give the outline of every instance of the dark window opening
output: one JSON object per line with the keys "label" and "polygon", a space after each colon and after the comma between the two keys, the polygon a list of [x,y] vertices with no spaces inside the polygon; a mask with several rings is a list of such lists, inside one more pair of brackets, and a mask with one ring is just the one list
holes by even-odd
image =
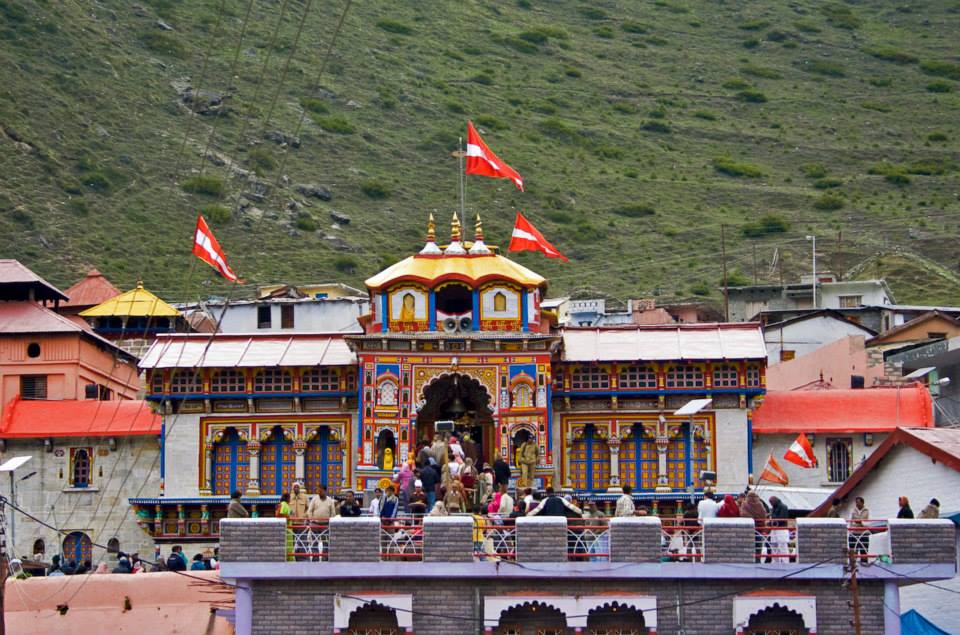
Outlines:
{"label": "dark window opening", "polygon": [[115,554],[119,553],[120,549],[120,544],[118,539],[114,537],[108,540],[107,545],[107,552],[111,554]]}
{"label": "dark window opening", "polygon": [[437,309],[442,313],[455,315],[465,313],[471,311],[472,307],[472,292],[468,287],[457,284],[450,284],[439,290],[436,295]]}
{"label": "dark window opening", "polygon": [[272,327],[272,316],[271,311],[272,307],[268,305],[257,306],[257,328],[266,328],[268,329]]}
{"label": "dark window opening", "polygon": [[45,543],[43,539],[38,539],[34,541],[32,554],[35,555],[41,555],[41,556],[45,554]]}
{"label": "dark window opening", "polygon": [[27,353],[28,357],[33,358],[38,358],[41,353],[41,349],[40,344],[35,342],[31,342],[27,347]]}
{"label": "dark window opening", "polygon": [[23,400],[42,400],[47,398],[47,375],[26,375],[20,377],[20,395]]}
{"label": "dark window opening", "polygon": [[281,305],[281,328],[286,329],[294,328],[294,305]]}
{"label": "dark window opening", "polygon": [[85,488],[89,486],[90,474],[90,460],[89,455],[86,449],[77,449],[74,455],[73,470],[73,487],[78,488]]}
{"label": "dark window opening", "polygon": [[98,389],[98,385],[94,383],[90,383],[85,385],[85,399],[98,399],[99,393]]}

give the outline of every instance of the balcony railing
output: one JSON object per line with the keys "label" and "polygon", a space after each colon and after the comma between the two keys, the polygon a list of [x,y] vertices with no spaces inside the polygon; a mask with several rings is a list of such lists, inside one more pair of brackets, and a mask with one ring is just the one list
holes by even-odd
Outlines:
{"label": "balcony railing", "polygon": [[703,549],[703,531],[702,526],[697,520],[669,519],[664,518],[661,524],[661,559],[665,561],[690,562],[702,562],[704,554]]}
{"label": "balcony railing", "polygon": [[757,562],[796,562],[797,554],[797,540],[796,523],[794,519],[769,519],[755,522],[755,558]]}
{"label": "balcony railing", "polygon": [[382,560],[423,561],[423,517],[419,515],[405,515],[389,519],[381,519],[380,538],[380,554]]}
{"label": "balcony railing", "polygon": [[886,520],[880,519],[876,520],[847,520],[847,545],[850,552],[861,561],[873,560],[890,557],[891,551],[890,546],[889,527]]}
{"label": "balcony railing", "polygon": [[288,557],[297,561],[311,561],[316,562],[328,560],[329,550],[329,525],[327,520],[291,519],[288,526],[287,542],[288,546]]}
{"label": "balcony railing", "polygon": [[516,561],[516,533],[515,520],[510,518],[503,518],[487,516],[474,518],[474,559],[485,561]]}
{"label": "balcony railing", "polygon": [[609,561],[610,553],[610,547],[609,524],[607,519],[568,519],[567,534],[567,555],[569,560],[578,561]]}

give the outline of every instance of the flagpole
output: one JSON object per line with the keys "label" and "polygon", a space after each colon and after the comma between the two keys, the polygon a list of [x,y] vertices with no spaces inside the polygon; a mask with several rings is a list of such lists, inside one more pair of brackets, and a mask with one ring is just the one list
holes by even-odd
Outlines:
{"label": "flagpole", "polygon": [[465,177],[464,160],[467,154],[463,149],[463,140],[461,136],[458,139],[458,149],[451,154],[458,159],[458,176],[459,204],[461,223],[461,227],[465,221]]}

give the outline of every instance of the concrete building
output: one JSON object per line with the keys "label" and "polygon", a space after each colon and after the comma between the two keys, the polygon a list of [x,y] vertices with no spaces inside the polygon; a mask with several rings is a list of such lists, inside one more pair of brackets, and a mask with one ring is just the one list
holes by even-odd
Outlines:
{"label": "concrete building", "polygon": [[882,351],[866,348],[864,335],[847,336],[793,359],[772,364],[767,367],[767,386],[770,391],[804,390],[813,387],[847,388],[870,387],[886,383],[887,377]]}
{"label": "concrete building", "polygon": [[937,426],[957,426],[960,422],[960,336],[947,339],[939,339],[890,353],[888,357],[888,364],[899,369],[904,376],[915,371],[929,370],[921,379],[928,387],[933,398],[935,419]]}
{"label": "concrete building", "polygon": [[[833,498],[842,500],[842,516],[848,517],[856,497],[863,497],[872,517],[878,519],[895,517],[899,511],[898,496],[907,496],[916,515],[934,498],[940,502],[940,518],[960,519],[960,430],[935,428],[899,428],[888,436],[815,513],[818,517],[825,515]],[[921,585],[903,588],[901,595],[901,610],[915,609],[947,632],[960,633],[960,613],[957,609],[957,595],[960,591],[960,578],[954,577],[935,586]]]}
{"label": "concrete building", "polygon": [[852,336],[859,336],[867,338],[875,336],[876,332],[859,324],[832,310],[824,309],[779,322],[765,323],[763,327],[764,339],[768,355],[768,366],[802,357],[838,340]]}
{"label": "concrete building", "polygon": [[757,319],[758,314],[765,312],[787,312],[822,309],[850,309],[865,306],[881,306],[894,304],[893,294],[884,280],[838,281],[832,274],[817,274],[817,301],[813,302],[814,280],[809,276],[803,277],[800,282],[781,285],[770,284],[730,287],[727,293],[730,319],[734,321],[745,321]]}
{"label": "concrete building", "polygon": [[[844,389],[768,391],[759,407],[752,412],[753,462],[758,470],[771,453],[788,474],[791,486],[833,489],[848,479],[857,467],[870,457],[891,432],[902,426],[933,427],[932,401],[926,386],[916,381],[900,387],[885,387],[856,390]],[[805,433],[811,442],[818,464],[817,468],[807,469],[780,459],[800,433]]]}
{"label": "concrete building", "polygon": [[[843,519],[798,519],[792,529],[797,547],[791,558],[775,563],[759,563],[755,551],[755,528],[752,519],[712,518],[695,527],[696,549],[678,555],[667,548],[677,530],[655,517],[621,517],[585,530],[561,517],[519,517],[516,522],[476,527],[471,517],[426,518],[421,524],[384,529],[377,518],[334,518],[323,528],[328,545],[321,562],[287,561],[299,548],[288,553],[283,519],[225,519],[221,524],[221,576],[236,586],[235,618],[238,635],[273,634],[282,623],[288,632],[460,635],[464,633],[560,635],[575,633],[681,634],[806,633],[838,635],[851,633],[851,592],[844,583],[848,530]],[[901,585],[952,578],[956,572],[956,530],[949,520],[892,521],[882,529],[891,547],[892,563],[858,568],[859,616],[863,635],[899,632],[899,595]],[[417,535],[416,547],[399,559],[380,535],[402,531]],[[507,548],[476,549],[473,533],[478,531]]]}

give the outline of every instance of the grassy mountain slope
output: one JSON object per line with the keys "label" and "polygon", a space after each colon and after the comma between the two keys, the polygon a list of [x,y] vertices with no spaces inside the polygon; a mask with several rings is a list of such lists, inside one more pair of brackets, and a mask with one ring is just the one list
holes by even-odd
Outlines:
{"label": "grassy mountain slope", "polygon": [[[618,299],[655,293],[669,297],[717,296],[722,224],[734,281],[792,279],[809,269],[809,233],[818,235],[819,269],[888,275],[899,301],[960,304],[957,274],[958,157],[960,1],[756,2],[683,1],[353,2],[319,85],[316,80],[345,1],[257,0],[234,0],[49,1],[0,0],[0,250],[64,286],[95,265],[123,287],[142,276],[148,286],[171,298],[192,297],[224,288],[188,254],[196,209],[203,206],[235,266],[249,283],[338,279],[353,284],[421,246],[426,214],[436,210],[441,237],[457,204],[457,164],[450,155],[471,116],[495,150],[525,176],[528,192],[519,194],[509,182],[472,177],[467,182],[467,216],[482,212],[488,243],[506,244],[515,209],[522,209],[572,261],[569,265],[524,253],[515,258],[551,278],[551,293],[605,294]],[[328,187],[330,202],[297,191],[298,183]],[[334,225],[330,212],[348,215],[351,223]],[[281,144],[299,130],[299,148]],[[181,96],[192,85],[195,110]]]}

